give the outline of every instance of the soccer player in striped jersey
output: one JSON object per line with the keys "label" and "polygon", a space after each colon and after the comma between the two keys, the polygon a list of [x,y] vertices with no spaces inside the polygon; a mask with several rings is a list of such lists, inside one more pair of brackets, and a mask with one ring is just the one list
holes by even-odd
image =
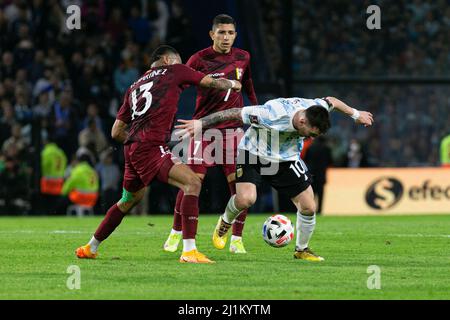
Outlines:
{"label": "soccer player in striped jersey", "polygon": [[[188,60],[187,65],[196,70],[209,75],[214,78],[221,77],[241,82],[243,92],[247,94],[250,103],[254,105],[258,104],[253,85],[250,67],[250,54],[246,51],[232,46],[237,36],[235,20],[230,16],[222,14],[214,18],[210,36],[213,41],[213,45],[196,53]],[[191,139],[188,154],[187,165],[203,180],[207,172],[208,167],[220,166],[226,177],[231,195],[235,194],[236,190],[235,181],[237,146],[243,134],[242,125],[239,121],[232,120],[216,124],[214,128],[220,130],[222,135],[220,139],[216,136],[214,141],[205,136],[201,139]],[[198,88],[196,105],[193,119],[199,119],[215,112],[244,106],[243,96],[241,92],[225,91],[206,88]],[[165,251],[172,252],[176,251],[181,238],[185,239],[187,230],[182,230],[182,217],[180,207],[184,194],[181,189],[177,196],[174,212],[174,219],[173,226],[168,238],[163,247]],[[247,211],[243,210],[233,226],[229,250],[233,253],[246,253],[242,239],[242,235]],[[218,151],[213,159],[206,151],[212,146],[218,146]],[[227,240],[224,237],[224,243],[218,249],[223,249]],[[223,157],[217,156],[220,152]],[[197,231],[193,230],[188,233]]]}
{"label": "soccer player in striped jersey", "polygon": [[257,195],[257,187],[263,180],[279,191],[286,194],[298,209],[296,226],[297,232],[295,253],[293,258],[311,261],[323,261],[322,257],[313,253],[308,244],[315,227],[315,216],[316,206],[311,185],[311,177],[306,166],[300,157],[304,138],[313,137],[326,133],[330,126],[329,112],[334,109],[339,111],[351,117],[359,124],[366,126],[371,126],[373,122],[373,116],[370,112],[360,111],[349,106],[337,98],[331,97],[313,99],[293,98],[281,98],[268,101],[263,105],[235,108],[215,113],[197,120],[180,120],[181,124],[175,127],[181,130],[182,135],[194,135],[223,121],[235,120],[245,124],[251,125],[246,131],[238,147],[238,156],[236,170],[236,195],[232,196],[213,233],[213,241],[220,243],[241,211],[247,209],[255,203]]}

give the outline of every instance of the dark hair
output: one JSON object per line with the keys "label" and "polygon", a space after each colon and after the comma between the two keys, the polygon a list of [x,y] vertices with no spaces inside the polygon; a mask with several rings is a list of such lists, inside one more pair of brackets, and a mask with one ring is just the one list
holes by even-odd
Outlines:
{"label": "dark hair", "polygon": [[86,162],[91,166],[93,166],[92,160],[90,156],[86,153],[84,153],[80,155],[77,158],[77,160],[80,162]]}
{"label": "dark hair", "polygon": [[213,24],[212,29],[213,31],[218,24],[233,24],[235,27],[236,29],[236,23],[234,19],[230,16],[225,14],[218,14],[213,20]]}
{"label": "dark hair", "polygon": [[163,56],[167,54],[174,54],[178,55],[179,54],[178,51],[174,48],[168,45],[161,45],[153,51],[152,56],[151,54],[150,64],[152,64],[156,61],[157,61]]}
{"label": "dark hair", "polygon": [[306,109],[306,117],[311,127],[317,127],[319,130],[321,134],[322,134],[326,133],[331,126],[330,120],[329,113],[324,107],[317,105],[310,107]]}

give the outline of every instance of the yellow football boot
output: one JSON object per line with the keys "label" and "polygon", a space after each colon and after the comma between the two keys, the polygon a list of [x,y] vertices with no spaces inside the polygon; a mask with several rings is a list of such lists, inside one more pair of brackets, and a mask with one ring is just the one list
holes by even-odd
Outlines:
{"label": "yellow football boot", "polygon": [[324,261],[324,258],[313,253],[309,248],[305,248],[304,250],[296,250],[294,254],[294,258],[297,259],[301,259],[314,262],[319,262]]}
{"label": "yellow football boot", "polygon": [[230,228],[233,224],[229,224],[223,221],[222,217],[220,216],[217,224],[213,233],[213,235],[212,239],[214,247],[218,249],[222,249],[225,247],[228,237],[227,233]]}
{"label": "yellow football boot", "polygon": [[231,241],[230,244],[229,251],[232,253],[239,253],[243,254],[247,253],[243,244],[242,238]]}
{"label": "yellow football boot", "polygon": [[164,251],[173,252],[175,252],[177,249],[180,241],[182,237],[182,234],[178,234],[174,233],[175,234],[170,234],[163,247]]}
{"label": "yellow football boot", "polygon": [[77,248],[75,252],[77,257],[81,259],[94,259],[96,258],[98,254],[96,253],[92,253],[91,250],[90,246],[88,243],[87,245]]}
{"label": "yellow football boot", "polygon": [[203,254],[198,251],[198,250],[195,249],[187,252],[183,252],[179,260],[182,263],[214,263],[216,262],[209,259]]}

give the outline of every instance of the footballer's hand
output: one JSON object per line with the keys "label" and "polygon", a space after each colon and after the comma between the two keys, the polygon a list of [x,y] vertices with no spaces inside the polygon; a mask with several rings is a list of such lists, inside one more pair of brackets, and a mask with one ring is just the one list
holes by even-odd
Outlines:
{"label": "footballer's hand", "polygon": [[232,90],[237,91],[235,92],[240,92],[242,89],[242,85],[239,81],[235,80],[233,80],[234,85],[233,86]]}
{"label": "footballer's hand", "polygon": [[202,132],[202,121],[200,120],[183,120],[181,119],[177,121],[182,124],[180,124],[175,126],[175,129],[180,130],[176,133],[180,138],[180,140],[182,140],[189,137],[192,137],[197,134]]}
{"label": "footballer's hand", "polygon": [[366,127],[370,126],[374,123],[373,116],[370,112],[362,111],[360,111],[360,115],[356,121],[356,123],[364,125]]}

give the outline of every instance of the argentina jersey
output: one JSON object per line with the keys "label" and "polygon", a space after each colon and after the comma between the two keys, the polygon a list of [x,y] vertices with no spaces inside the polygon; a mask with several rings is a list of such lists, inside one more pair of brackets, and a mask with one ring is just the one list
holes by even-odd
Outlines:
{"label": "argentina jersey", "polygon": [[251,125],[246,131],[238,147],[267,160],[276,162],[283,161],[295,161],[300,159],[300,154],[303,147],[303,138],[293,126],[293,118],[297,111],[316,105],[324,106],[329,112],[332,109],[324,99],[282,98],[277,99],[269,100],[263,105],[244,107],[241,112],[243,123]]}

